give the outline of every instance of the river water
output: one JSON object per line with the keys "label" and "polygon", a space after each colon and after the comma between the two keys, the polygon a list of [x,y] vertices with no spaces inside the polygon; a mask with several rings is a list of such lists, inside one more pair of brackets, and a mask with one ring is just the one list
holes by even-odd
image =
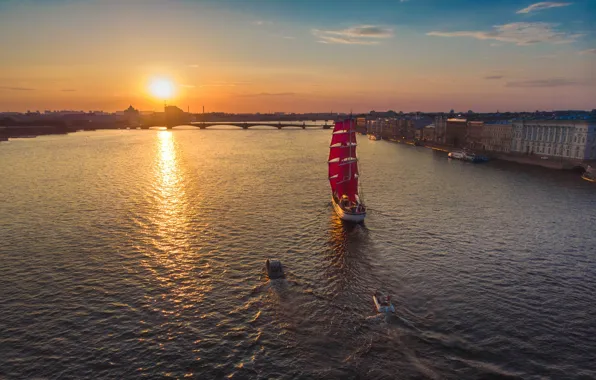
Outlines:
{"label": "river water", "polygon": [[[409,379],[519,378],[596,379],[596,187],[573,174],[495,162],[480,166],[447,159],[443,152],[358,137],[363,193],[370,209],[364,226],[343,226],[331,208],[326,162],[330,130],[175,130],[101,131],[0,142],[0,378],[243,378],[316,379],[342,378]],[[371,295],[377,288],[392,294],[398,308],[397,316],[384,318],[373,313]],[[269,282],[262,271],[266,258],[281,259],[288,278]]]}

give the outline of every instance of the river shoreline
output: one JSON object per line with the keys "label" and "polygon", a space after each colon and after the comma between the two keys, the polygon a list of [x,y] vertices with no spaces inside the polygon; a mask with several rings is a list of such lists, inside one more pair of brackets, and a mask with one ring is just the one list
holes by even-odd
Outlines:
{"label": "river shoreline", "polygon": [[[474,153],[487,156],[491,160],[507,161],[523,165],[539,166],[542,167],[555,170],[571,170],[584,171],[587,164],[577,160],[568,160],[558,157],[549,157],[546,159],[537,156],[517,155],[494,152],[478,151],[470,150]],[[409,141],[402,141],[391,139],[386,140],[395,143],[421,147],[447,153],[457,148],[454,148],[449,146],[437,144],[424,143],[421,145],[417,145],[413,142]]]}

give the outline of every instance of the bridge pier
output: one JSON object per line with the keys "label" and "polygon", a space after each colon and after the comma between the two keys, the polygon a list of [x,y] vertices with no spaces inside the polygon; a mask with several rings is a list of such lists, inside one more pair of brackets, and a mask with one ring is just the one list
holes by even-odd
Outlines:
{"label": "bridge pier", "polygon": [[329,129],[332,127],[329,125],[325,124],[323,127],[323,129]]}
{"label": "bridge pier", "polygon": [[248,126],[244,125],[243,124],[242,129],[247,130],[248,128]]}
{"label": "bridge pier", "polygon": [[305,125],[302,125],[302,129],[306,129]]}
{"label": "bridge pier", "polygon": [[277,129],[280,130],[283,128],[281,126],[277,126]]}
{"label": "bridge pier", "polygon": [[198,127],[202,130],[207,128],[207,126],[204,126],[202,125]]}

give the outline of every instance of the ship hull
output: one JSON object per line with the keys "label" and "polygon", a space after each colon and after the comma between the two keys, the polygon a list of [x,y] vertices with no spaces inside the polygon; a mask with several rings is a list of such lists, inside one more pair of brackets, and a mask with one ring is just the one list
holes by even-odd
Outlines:
{"label": "ship hull", "polygon": [[332,195],[332,204],[335,211],[341,220],[355,223],[359,223],[364,221],[366,214],[366,212],[358,213],[353,213],[343,210],[336,201]]}

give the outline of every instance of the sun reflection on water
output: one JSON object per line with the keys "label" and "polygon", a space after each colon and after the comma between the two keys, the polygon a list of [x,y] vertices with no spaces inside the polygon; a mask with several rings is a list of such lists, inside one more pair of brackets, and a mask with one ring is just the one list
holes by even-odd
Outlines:
{"label": "sun reflection on water", "polygon": [[160,131],[158,134],[158,142],[159,146],[156,158],[156,183],[158,192],[157,194],[159,202],[158,206],[161,210],[161,227],[170,228],[174,228],[184,223],[185,193],[184,183],[182,180],[175,145],[171,131]]}
{"label": "sun reflection on water", "polygon": [[165,315],[177,316],[194,310],[203,298],[205,293],[210,290],[210,285],[200,283],[194,273],[201,270],[196,253],[197,247],[193,247],[193,239],[196,234],[191,232],[194,209],[187,190],[188,179],[182,163],[179,149],[172,131],[161,130],[157,134],[153,166],[153,185],[151,201],[152,212],[151,218],[150,253],[142,265],[151,273],[163,290],[161,312]]}

